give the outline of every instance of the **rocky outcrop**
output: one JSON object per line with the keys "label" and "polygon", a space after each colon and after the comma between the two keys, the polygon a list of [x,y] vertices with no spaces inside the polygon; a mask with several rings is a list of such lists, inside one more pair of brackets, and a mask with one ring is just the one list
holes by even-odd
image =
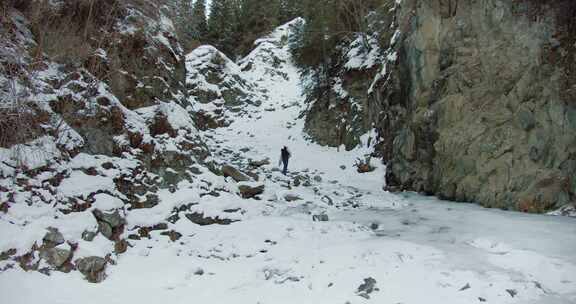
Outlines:
{"label": "rocky outcrop", "polygon": [[[378,100],[371,95],[376,83],[385,67],[381,68],[382,63],[387,61],[390,54],[387,50],[389,41],[395,41],[395,26],[394,5],[390,2],[384,5],[386,13],[371,14],[367,19],[371,32],[364,34],[355,34],[349,39],[344,39],[335,50],[331,50],[329,71],[326,76],[324,71],[313,69],[310,73],[314,76],[306,80],[307,89],[306,101],[312,105],[306,114],[305,131],[312,139],[320,144],[336,147],[343,145],[348,151],[362,144],[370,145],[376,140],[372,138],[363,143],[361,137],[370,131],[379,120],[382,108]],[[329,78],[321,82],[321,79],[327,77]],[[384,23],[384,29],[381,28]]]}
{"label": "rocky outcrop", "polygon": [[[374,155],[382,156],[387,164],[387,188],[394,191],[411,190],[435,195],[448,200],[477,202],[484,206],[533,212],[544,212],[576,202],[576,132],[576,35],[576,4],[567,0],[548,2],[527,0],[511,1],[406,0],[385,2],[386,13],[379,15],[379,29],[372,28],[368,38],[377,39],[376,43],[359,47],[355,40],[343,40],[330,57],[328,80],[313,82],[306,94],[311,106],[306,115],[306,131],[317,143],[333,146],[343,145],[350,149],[361,143],[360,137],[374,127],[379,131]],[[327,76],[319,69],[312,69],[310,74],[318,79]]]}
{"label": "rocky outcrop", "polygon": [[251,112],[249,106],[259,106],[264,98],[260,88],[254,83],[246,78],[238,65],[217,49],[209,45],[205,45],[197,48],[186,56],[186,67],[187,73],[186,86],[197,117],[196,121],[199,128],[203,130],[227,126],[234,120],[234,116],[250,115]]}
{"label": "rocky outcrop", "polygon": [[[7,222],[17,223],[16,219],[41,205],[51,206],[43,216],[58,220],[67,215],[85,217],[78,225],[82,235],[66,235],[66,241],[57,230],[50,228],[41,245],[24,244],[9,258],[19,262],[23,269],[69,271],[74,269],[75,250],[80,246],[90,246],[80,240],[93,241],[99,233],[113,243],[105,254],[122,254],[131,247],[122,235],[126,228],[125,213],[133,209],[153,208],[162,202],[158,193],[161,188],[175,189],[181,181],[195,182],[191,166],[212,168],[206,160],[210,154],[198,131],[185,89],[185,59],[170,19],[175,13],[168,1],[101,1],[43,1],[10,1],[0,7],[0,135],[0,211]],[[104,279],[105,262],[94,258],[75,265],[94,283]],[[30,202],[23,208],[9,208],[19,201]]]}
{"label": "rocky outcrop", "polygon": [[485,206],[533,212],[544,212],[576,201],[576,103],[576,42],[575,29],[576,5],[570,0],[545,4],[535,1],[403,1],[397,13],[402,40],[398,47],[398,61],[387,84],[380,85],[374,97],[380,100],[385,111],[378,125],[384,142],[380,149],[387,163],[387,185],[392,190],[412,190],[435,195],[451,200],[477,202]]}

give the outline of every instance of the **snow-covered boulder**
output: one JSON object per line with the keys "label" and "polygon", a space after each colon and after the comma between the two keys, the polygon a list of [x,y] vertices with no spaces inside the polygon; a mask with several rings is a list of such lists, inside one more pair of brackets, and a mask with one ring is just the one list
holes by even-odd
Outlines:
{"label": "snow-covered boulder", "polygon": [[297,18],[292,21],[285,24],[277,28],[268,36],[258,39],[254,43],[254,49],[245,57],[238,62],[241,69],[250,80],[262,83],[265,87],[269,83],[282,83],[290,80],[287,72],[294,68],[289,48],[290,37],[305,20],[301,18]]}
{"label": "snow-covered boulder", "polygon": [[202,129],[216,128],[229,125],[235,115],[247,115],[251,112],[250,107],[259,106],[264,98],[262,89],[245,77],[238,65],[217,49],[209,45],[204,45],[197,48],[186,56],[187,77],[186,82],[190,103],[198,115],[197,120],[198,127]]}

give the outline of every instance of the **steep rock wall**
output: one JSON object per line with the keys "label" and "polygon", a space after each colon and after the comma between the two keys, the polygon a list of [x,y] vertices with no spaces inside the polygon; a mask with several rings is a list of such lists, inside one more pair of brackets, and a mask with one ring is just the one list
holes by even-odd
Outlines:
{"label": "steep rock wall", "polygon": [[546,5],[536,1],[464,0],[447,0],[429,1],[404,0],[397,15],[403,38],[398,47],[399,59],[389,82],[381,86],[373,97],[381,100],[384,110],[378,125],[385,142],[379,148],[388,164],[387,178],[388,188],[395,190],[412,190],[437,195],[445,199],[477,202],[485,206],[534,212],[543,212],[576,201],[576,121],[575,34],[576,5],[569,1],[550,1]]}

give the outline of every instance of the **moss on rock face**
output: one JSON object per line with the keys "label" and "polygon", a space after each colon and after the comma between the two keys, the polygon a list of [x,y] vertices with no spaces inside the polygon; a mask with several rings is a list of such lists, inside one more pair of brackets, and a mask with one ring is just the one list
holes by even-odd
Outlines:
{"label": "moss on rock face", "polygon": [[[576,153],[576,111],[573,102],[566,93],[575,82],[572,78],[575,71],[572,50],[574,38],[562,31],[574,24],[557,12],[568,4],[563,1],[543,5],[549,9],[543,9],[526,4],[520,12],[520,4],[499,1],[463,2],[447,7],[455,1],[431,2],[413,0],[403,2],[398,15],[401,24],[410,24],[404,30],[398,65],[394,70],[392,77],[405,80],[398,89],[406,99],[399,101],[393,97],[384,101],[384,112],[400,114],[384,116],[379,124],[385,141],[380,150],[388,163],[387,182],[391,189],[409,189],[437,195],[445,199],[477,202],[485,206],[533,212],[544,212],[576,201],[576,192],[573,186],[574,160]],[[576,12],[576,5],[568,5],[569,11]],[[535,15],[542,22],[532,22]]]}

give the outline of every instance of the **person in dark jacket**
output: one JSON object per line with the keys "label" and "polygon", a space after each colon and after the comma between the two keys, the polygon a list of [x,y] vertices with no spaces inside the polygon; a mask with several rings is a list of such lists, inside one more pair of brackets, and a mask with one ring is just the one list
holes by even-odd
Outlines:
{"label": "person in dark jacket", "polygon": [[282,172],[285,176],[287,174],[287,170],[289,158],[291,157],[291,153],[290,152],[286,146],[284,146],[281,150],[281,155],[280,159],[283,165],[283,169]]}

